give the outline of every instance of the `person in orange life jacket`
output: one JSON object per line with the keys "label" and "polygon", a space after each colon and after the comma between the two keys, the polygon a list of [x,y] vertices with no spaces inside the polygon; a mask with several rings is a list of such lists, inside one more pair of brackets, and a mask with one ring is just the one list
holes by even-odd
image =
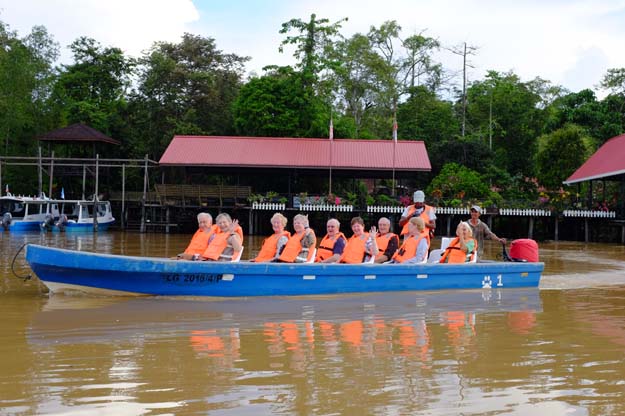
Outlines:
{"label": "person in orange life jacket", "polygon": [[231,261],[242,249],[242,240],[237,230],[238,224],[238,220],[232,220],[229,214],[222,213],[217,216],[216,221],[219,231],[214,237],[200,258],[200,260],[217,261]]}
{"label": "person in orange life jacket", "polygon": [[429,239],[424,232],[425,228],[425,224],[422,217],[412,217],[408,222],[408,232],[401,247],[393,256],[392,263],[402,263],[406,264],[423,262],[427,258],[429,247]]}
{"label": "person in orange life jacket", "polygon": [[340,231],[340,222],[336,219],[332,218],[327,221],[327,234],[322,240],[317,250],[316,262],[327,263],[331,263],[339,261],[346,244],[346,238]]}
{"label": "person in orange life jacket", "polygon": [[271,217],[271,222],[274,234],[266,238],[258,254],[255,258],[250,260],[252,262],[267,262],[276,260],[280,255],[290,236],[290,232],[284,230],[288,222],[287,218],[280,213],[276,213]]}
{"label": "person in orange life jacket", "polygon": [[293,233],[284,247],[280,256],[276,261],[280,262],[297,263],[303,263],[311,260],[314,253],[314,249],[316,245],[316,237],[314,231],[309,228],[309,223],[307,215],[298,214],[293,217],[293,223],[294,233]]}
{"label": "person in orange life jacket", "polygon": [[478,249],[478,257],[481,258],[483,253],[483,247],[484,239],[489,239],[497,241],[504,244],[506,243],[506,238],[500,238],[494,233],[490,229],[486,224],[479,219],[482,211],[478,205],[473,205],[470,210],[471,217],[468,223],[472,230],[473,236],[477,243]]}
{"label": "person in orange life jacket", "polygon": [[402,228],[401,235],[407,234],[408,230],[407,226],[408,220],[412,217],[420,216],[423,219],[430,238],[433,237],[436,226],[436,219],[435,208],[424,203],[425,195],[423,191],[419,190],[414,193],[413,198],[414,204],[405,208],[400,219],[399,224]]}
{"label": "person in orange life jacket", "polygon": [[377,230],[375,226],[371,227],[370,233],[364,233],[364,220],[360,217],[354,217],[351,221],[351,227],[354,235],[348,240],[339,261],[342,263],[361,263],[369,259],[377,254],[378,249],[375,237],[377,234]]}
{"label": "person in orange life jacket", "polygon": [[217,225],[213,225],[213,220],[211,214],[204,212],[202,212],[197,215],[198,229],[193,236],[188,246],[183,253],[177,254],[176,259],[192,260],[200,256],[206,249],[210,241],[217,229]]}
{"label": "person in orange life jacket", "polygon": [[379,231],[376,237],[376,241],[378,248],[378,253],[375,259],[375,263],[383,263],[390,260],[399,247],[399,237],[394,233],[390,232],[391,223],[389,219],[385,217],[381,217],[378,221],[378,229]]}
{"label": "person in orange life jacket", "polygon": [[445,250],[439,262],[442,263],[461,263],[470,262],[475,253],[476,248],[476,242],[472,237],[472,230],[468,223],[464,222],[460,222],[457,227],[456,232],[457,237],[453,240]]}

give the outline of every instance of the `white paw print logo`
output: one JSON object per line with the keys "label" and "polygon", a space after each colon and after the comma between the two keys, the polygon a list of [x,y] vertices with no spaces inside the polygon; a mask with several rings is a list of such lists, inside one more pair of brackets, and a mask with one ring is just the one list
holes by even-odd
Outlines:
{"label": "white paw print logo", "polygon": [[482,288],[491,288],[492,286],[492,282],[490,276],[485,276],[482,282]]}

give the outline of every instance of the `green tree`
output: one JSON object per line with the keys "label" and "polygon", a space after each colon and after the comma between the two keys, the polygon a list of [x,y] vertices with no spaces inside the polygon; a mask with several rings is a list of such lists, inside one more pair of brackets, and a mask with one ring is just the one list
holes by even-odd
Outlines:
{"label": "green tree", "polygon": [[483,199],[491,197],[491,193],[487,184],[483,182],[478,172],[456,163],[452,162],[444,165],[441,171],[431,182],[426,191],[427,193],[454,205],[458,205],[460,200],[477,199]]}
{"label": "green tree", "polygon": [[3,142],[4,154],[23,153],[33,146],[32,136],[41,132],[48,127],[48,102],[50,88],[54,74],[52,66],[58,55],[58,45],[49,35],[44,27],[35,26],[29,35],[22,39],[18,38],[17,32],[10,31],[7,25],[0,21],[0,138]]}
{"label": "green tree", "polygon": [[311,97],[307,95],[309,91],[301,87],[303,74],[287,66],[274,69],[264,76],[250,80],[247,84],[242,87],[239,95],[232,106],[235,119],[235,126],[238,134],[257,136],[290,137],[322,137],[327,136],[329,117],[329,112],[322,100],[315,96]]}
{"label": "green tree", "polygon": [[508,171],[512,174],[521,173],[526,176],[532,176],[535,169],[535,156],[537,149],[536,139],[541,132],[544,120],[544,112],[538,107],[542,100],[541,96],[532,88],[532,84],[521,82],[518,76],[512,73],[501,74],[491,70],[484,80],[475,82],[469,88],[467,94],[467,120],[469,133],[480,138],[491,147],[495,154],[495,162],[497,166]]}
{"label": "green tree", "polygon": [[121,138],[125,135],[120,134],[126,126],[122,115],[126,112],[127,102],[127,91],[130,85],[134,61],[124,55],[121,49],[113,47],[103,47],[95,39],[80,37],[70,45],[75,63],[63,66],[54,88],[54,100],[61,125],[82,122],[113,137]]}
{"label": "green tree", "polygon": [[149,153],[158,158],[175,134],[232,134],[234,130],[234,121],[232,113],[232,105],[239,93],[245,63],[250,58],[225,53],[218,49],[214,39],[185,33],[180,43],[158,42],[139,60],[138,88],[133,95],[131,108],[134,132],[132,140],[137,144],[133,147],[140,153]]}
{"label": "green tree", "polygon": [[562,186],[562,182],[581,166],[595,149],[593,139],[586,134],[582,127],[572,124],[568,124],[563,127],[549,134],[543,136],[539,139],[540,147],[537,157],[538,177],[540,183],[552,189],[556,189]]}
{"label": "green tree", "polygon": [[570,93],[555,100],[549,107],[549,116],[545,125],[545,131],[548,133],[562,128],[566,125],[572,123],[585,128],[589,135],[602,142],[623,132],[625,94],[611,94],[602,101],[597,100],[594,92],[588,88],[575,93]]}

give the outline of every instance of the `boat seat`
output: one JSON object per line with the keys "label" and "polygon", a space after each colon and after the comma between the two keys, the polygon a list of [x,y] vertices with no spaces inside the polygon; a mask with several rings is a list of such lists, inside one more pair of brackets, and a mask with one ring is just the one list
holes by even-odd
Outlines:
{"label": "boat seat", "polygon": [[313,253],[311,257],[310,256],[310,260],[306,261],[306,263],[314,263],[315,261],[316,256],[317,252],[317,251],[316,247],[313,251]]}
{"label": "boat seat", "polygon": [[241,246],[241,250],[239,251],[238,255],[231,260],[233,262],[239,262],[242,256],[242,254],[244,250],[244,246]]}
{"label": "boat seat", "polygon": [[449,245],[453,239],[452,237],[442,237],[441,241],[441,245],[440,249],[444,251]]}
{"label": "boat seat", "polygon": [[439,262],[439,261],[442,256],[444,252],[444,249],[436,249],[431,251],[427,260],[428,263],[435,263]]}
{"label": "boat seat", "polygon": [[477,261],[478,255],[477,253],[473,253],[475,254],[473,255],[471,260],[470,263],[476,263]]}

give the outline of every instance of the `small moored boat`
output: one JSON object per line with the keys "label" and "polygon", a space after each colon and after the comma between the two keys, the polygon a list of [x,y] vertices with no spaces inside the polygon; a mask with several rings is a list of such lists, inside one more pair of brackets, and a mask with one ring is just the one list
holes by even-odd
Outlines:
{"label": "small moored boat", "polygon": [[545,264],[525,262],[501,262],[450,264],[427,263],[421,264],[333,264],[308,263],[302,264],[235,262],[203,262],[101,254],[53,248],[30,244],[26,248],[26,259],[37,276],[52,292],[79,291],[98,294],[117,295],[149,295],[226,297],[288,295],[307,295],[344,293],[463,289],[537,287]]}
{"label": "small moored boat", "polygon": [[5,230],[14,232],[23,231],[38,231],[41,223],[59,218],[59,210],[58,201],[52,200],[43,195],[41,197],[19,196],[9,194],[0,197],[0,230]]}
{"label": "small moored boat", "polygon": [[73,232],[71,231],[93,231],[96,223],[99,231],[105,231],[116,221],[112,214],[110,202],[106,201],[80,200],[59,200],[55,201],[58,205],[59,213],[54,222],[48,222],[44,221],[41,225],[44,230]]}

